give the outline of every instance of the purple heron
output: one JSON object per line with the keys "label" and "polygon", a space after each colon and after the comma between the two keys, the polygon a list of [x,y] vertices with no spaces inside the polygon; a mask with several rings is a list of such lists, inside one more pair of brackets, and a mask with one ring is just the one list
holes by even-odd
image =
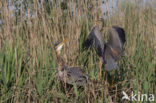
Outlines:
{"label": "purple heron", "polygon": [[100,25],[97,25],[93,26],[93,27],[87,38],[84,42],[83,45],[84,49],[88,49],[89,47],[89,46],[93,45],[95,49],[97,54],[100,58],[100,72],[98,76],[98,80],[101,76],[102,70],[102,64],[104,64],[104,68],[107,72],[108,71],[112,70],[117,69],[119,68],[117,64],[116,65],[116,61],[120,60],[121,57],[124,56],[124,51],[123,46],[126,40],[125,37],[125,33],[124,29],[118,26],[113,26],[109,28],[108,33],[108,41],[106,44],[103,37],[101,33],[101,31],[104,25],[104,21],[103,19],[101,19],[97,21],[101,21],[99,22],[102,23],[101,28]]}
{"label": "purple heron", "polygon": [[54,47],[56,54],[57,64],[57,68],[56,77],[60,79],[59,80],[64,82],[65,83],[72,85],[74,85],[74,83],[78,86],[82,86],[86,85],[88,81],[88,77],[87,74],[83,73],[80,67],[68,67],[63,59],[60,54],[61,52],[61,50],[63,46],[67,40],[67,37],[64,41],[60,42],[56,42],[55,46]]}

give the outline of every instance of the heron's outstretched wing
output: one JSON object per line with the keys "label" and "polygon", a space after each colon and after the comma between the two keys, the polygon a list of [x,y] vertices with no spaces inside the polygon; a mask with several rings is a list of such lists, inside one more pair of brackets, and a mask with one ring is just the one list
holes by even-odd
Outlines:
{"label": "heron's outstretched wing", "polygon": [[89,46],[93,45],[94,42],[95,49],[97,53],[99,56],[103,56],[104,50],[104,45],[105,47],[104,42],[104,40],[100,31],[99,27],[96,26],[92,28],[92,30],[86,40],[83,44],[83,48],[86,49],[88,49]]}
{"label": "heron's outstretched wing", "polygon": [[119,56],[125,55],[124,54],[123,46],[126,40],[125,37],[125,33],[123,28],[117,26],[113,26],[113,27],[109,29],[108,34],[109,35],[108,44],[110,47],[111,48],[117,52],[118,53],[118,57]]}
{"label": "heron's outstretched wing", "polygon": [[95,36],[93,29],[89,34],[86,40],[84,41],[83,46],[84,49],[88,49],[92,44],[93,46],[93,43]]}

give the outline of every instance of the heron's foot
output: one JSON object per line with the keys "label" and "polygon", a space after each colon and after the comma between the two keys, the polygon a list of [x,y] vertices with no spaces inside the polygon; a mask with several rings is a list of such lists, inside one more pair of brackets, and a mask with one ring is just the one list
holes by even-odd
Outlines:
{"label": "heron's foot", "polygon": [[105,86],[106,86],[110,89],[112,89],[116,86],[113,84],[111,84],[107,81],[105,81]]}

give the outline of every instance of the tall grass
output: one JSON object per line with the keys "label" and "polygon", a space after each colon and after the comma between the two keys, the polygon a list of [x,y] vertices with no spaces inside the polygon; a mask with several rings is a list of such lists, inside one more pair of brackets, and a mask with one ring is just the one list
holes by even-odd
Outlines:
{"label": "tall grass", "polygon": [[[0,24],[0,102],[73,102],[104,102],[108,103],[113,102],[129,102],[127,101],[122,101],[122,91],[127,92],[129,96],[133,90],[136,93],[140,92],[143,94],[156,94],[156,56],[156,41],[155,43],[156,36],[155,31],[156,33],[156,14],[152,6],[152,2],[144,6],[140,5],[139,2],[124,1],[120,2],[117,7],[113,10],[111,15],[108,8],[104,16],[101,10],[99,7],[103,5],[102,0],[85,0],[62,2],[62,0],[53,1],[51,2],[47,0],[43,1],[29,0],[25,1],[11,0],[11,4],[15,6],[15,9],[10,9],[7,0],[0,1],[0,2],[0,20],[2,21]],[[114,76],[115,74],[114,88],[110,88],[106,81],[110,82],[108,76],[104,76],[100,81],[96,81],[98,70],[98,62],[99,58],[96,54],[94,50],[90,48],[88,51],[82,51],[82,44],[90,31],[96,20],[102,17],[105,17],[105,23],[106,27],[109,27],[113,25],[118,25],[124,28],[126,34],[125,55],[118,63],[120,69],[114,72]],[[65,37],[69,37],[69,41],[65,46],[62,52],[62,55],[69,66],[80,66],[84,72],[88,74],[91,80],[87,87],[78,89],[75,84],[69,91],[62,83],[58,82],[55,77],[56,65],[56,56],[53,47],[55,42],[63,40]],[[106,41],[107,39],[107,32],[108,28],[104,28],[103,33]],[[108,3],[109,2],[105,2],[107,7]],[[105,70],[103,74],[106,74]]]}

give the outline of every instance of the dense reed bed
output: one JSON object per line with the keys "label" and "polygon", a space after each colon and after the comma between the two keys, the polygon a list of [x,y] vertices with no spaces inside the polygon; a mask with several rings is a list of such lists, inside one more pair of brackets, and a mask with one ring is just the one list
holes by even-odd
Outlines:
{"label": "dense reed bed", "polygon": [[[117,4],[115,8],[110,9],[108,6],[109,2],[100,0],[79,0],[75,1],[65,0],[43,0],[39,1],[35,0],[20,0],[22,1],[14,0],[4,0],[0,2],[0,102],[55,102],[53,103],[60,102],[89,102],[93,103],[97,102],[102,103],[121,102],[125,103],[130,101],[122,100],[122,91],[125,91],[129,95],[131,95],[132,91],[137,94],[153,94],[156,96],[156,26],[156,14],[152,6],[154,1],[148,4],[142,5],[141,0],[136,0],[134,3],[129,0],[123,0]],[[124,28],[126,34],[125,55],[118,63],[120,69],[111,73],[107,73],[115,76],[114,86],[110,88],[111,80],[104,70],[104,75],[100,81],[96,81],[98,70],[98,62],[99,58],[93,49],[86,51],[82,51],[82,44],[92,27],[99,18],[105,18],[105,27],[102,32],[105,40],[107,41],[107,31],[110,26],[117,25]],[[54,79],[56,68],[56,58],[54,50],[54,45],[56,41],[62,41],[66,36],[70,39],[63,48],[62,55],[69,66],[81,66],[82,70],[90,76],[90,83],[84,88],[76,88],[76,87],[65,89],[64,86]],[[102,12],[100,6],[106,6],[106,11]],[[143,102],[147,102],[144,98]],[[107,80],[110,84],[106,83]]]}

